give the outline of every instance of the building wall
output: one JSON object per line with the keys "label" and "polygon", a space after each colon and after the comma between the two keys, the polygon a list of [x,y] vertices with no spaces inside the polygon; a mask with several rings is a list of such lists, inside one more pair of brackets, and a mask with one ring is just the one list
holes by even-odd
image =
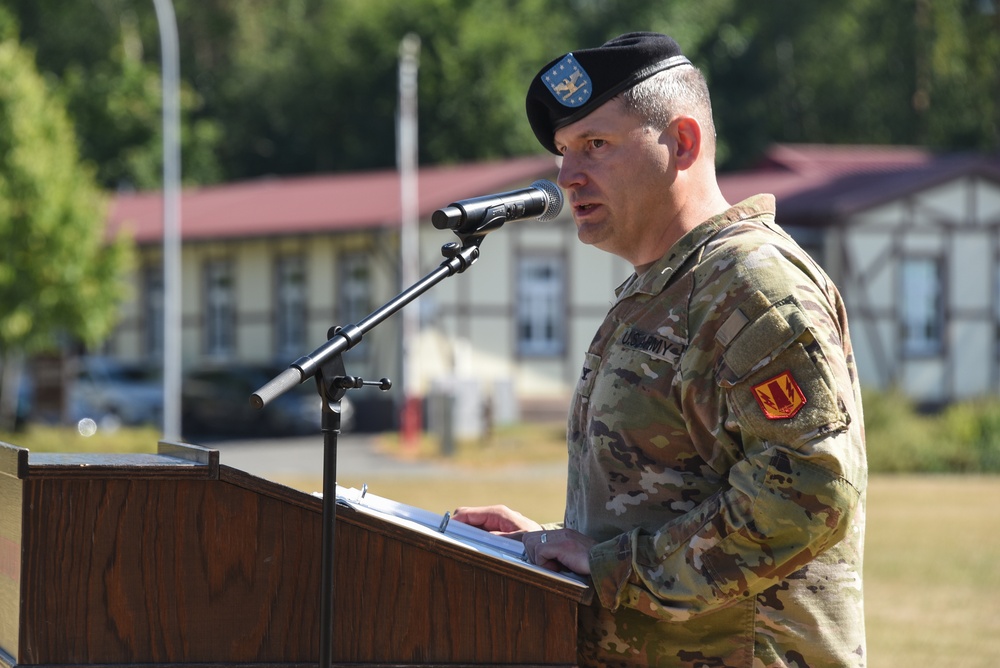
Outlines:
{"label": "building wall", "polygon": [[[827,262],[847,301],[861,380],[864,385],[884,389],[896,386],[917,401],[936,404],[994,393],[1000,390],[998,347],[998,317],[1000,301],[1000,187],[992,181],[971,177],[949,182],[905,198],[858,214],[830,233]],[[903,313],[912,306],[905,298],[904,262],[921,258],[938,266],[940,295],[938,316],[941,335],[940,349],[918,353],[906,350]]]}
{"label": "building wall", "polygon": [[[460,388],[467,393],[477,393],[482,401],[514,401],[520,406],[563,411],[577,379],[583,354],[612,301],[614,290],[632,270],[625,262],[579,243],[572,220],[565,214],[554,222],[514,222],[491,234],[482,242],[480,258],[466,271],[443,279],[409,307],[419,312],[420,329],[412,348],[418,391],[423,395],[442,388]],[[398,234],[383,230],[294,238],[253,239],[184,244],[182,251],[182,346],[185,371],[202,364],[246,362],[276,364],[280,368],[323,345],[334,325],[358,324],[341,321],[338,299],[341,278],[340,265],[346,252],[361,253],[370,261],[372,311],[399,294]],[[564,263],[565,289],[558,319],[564,329],[564,345],[557,355],[523,356],[518,353],[516,322],[518,259],[534,255],[557,256]],[[275,292],[278,257],[302,257],[307,297],[306,346],[292,357],[281,357],[275,346]],[[400,356],[402,313],[396,313],[366,334],[359,346],[344,355],[348,373],[372,380],[387,376],[395,382],[392,397],[401,398],[403,365]],[[212,260],[228,261],[233,281],[235,346],[232,356],[211,356],[206,347],[206,265]],[[109,346],[114,354],[129,360],[149,360],[145,301],[148,297],[143,266],[159,272],[160,249],[141,248],[142,264],[130,281],[135,287],[133,298],[123,307],[123,319]],[[438,230],[425,221],[420,228],[419,276],[424,277],[443,263],[442,245],[458,239],[450,232]]]}
{"label": "building wall", "polygon": [[[626,262],[578,242],[572,218],[565,214],[547,224],[529,220],[510,224],[488,235],[481,245],[481,256],[467,271],[447,279],[422,299],[422,385],[425,391],[448,383],[468,388],[470,380],[477,379],[483,396],[510,385],[524,407],[544,409],[554,414],[565,408],[578,376],[583,355],[613,299],[615,289],[632,271]],[[563,259],[565,292],[559,315],[564,333],[564,345],[558,355],[522,356],[518,350],[516,309],[518,304],[517,259],[531,256],[555,256]],[[428,229],[422,233],[422,264],[427,272],[441,260],[440,246],[456,237]]]}
{"label": "building wall", "polygon": [[[859,213],[826,230],[821,261],[841,289],[848,307],[859,371],[864,386],[884,389],[897,386],[920,402],[937,403],[1000,392],[1000,184],[971,175]],[[443,279],[409,308],[417,311],[421,328],[409,346],[419,394],[453,390],[483,402],[515,401],[522,410],[564,411],[578,375],[582,356],[614,298],[614,289],[632,272],[626,262],[580,243],[568,212],[551,222],[521,221],[505,225],[482,241],[480,258],[465,272]],[[183,356],[185,368],[217,361],[269,362],[283,367],[326,342],[330,327],[346,324],[340,299],[345,254],[360,253],[369,261],[372,310],[391,300],[401,290],[397,232],[388,228],[326,235],[185,244],[182,253]],[[523,355],[518,348],[519,262],[530,257],[560,258],[565,290],[556,310],[563,333],[561,349],[546,355]],[[903,263],[909,258],[931,258],[940,270],[940,349],[915,355],[904,348]],[[230,261],[234,280],[236,344],[231,360],[212,359],[205,347],[205,266],[216,257]],[[277,258],[288,256],[302,258],[306,289],[306,341],[302,350],[290,355],[277,350],[274,331]],[[349,373],[373,380],[386,376],[394,380],[393,399],[402,397],[401,312],[367,333],[360,345],[345,356]],[[141,266],[131,280],[134,296],[123,307],[121,325],[107,348],[127,361],[149,357],[147,273]],[[423,221],[420,231],[419,276],[427,276],[443,263],[441,246],[458,238]],[[142,248],[142,266],[157,267],[161,259],[158,247]]]}

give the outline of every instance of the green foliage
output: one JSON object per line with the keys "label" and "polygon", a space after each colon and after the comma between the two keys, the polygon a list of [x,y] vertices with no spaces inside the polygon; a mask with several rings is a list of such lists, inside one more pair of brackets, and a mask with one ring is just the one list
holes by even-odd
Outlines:
{"label": "green foliage", "polygon": [[1000,8],[994,0],[888,3],[877,0],[848,0],[838,3],[805,3],[786,1],[735,6],[697,48],[694,60],[708,69],[723,147],[729,166],[742,166],[756,159],[763,147],[773,142],[909,144],[949,150],[964,149],[996,150],[1000,145],[1000,72],[995,65],[1000,57]]}
{"label": "green foliage", "polygon": [[523,116],[524,83],[553,53],[552,33],[563,38],[569,49],[565,21],[545,19],[546,3],[539,0],[500,3],[490,0],[457,3],[446,0],[419,0],[403,3],[392,0],[293,1],[279,6],[267,1],[249,0],[225,24],[222,40],[195,28],[193,40],[213,40],[212,44],[194,44],[192,62],[208,107],[226,121],[220,154],[230,179],[265,174],[380,168],[395,165],[399,44],[409,32],[421,38],[419,65],[420,152],[424,164],[481,159],[539,151]]}
{"label": "green foliage", "polygon": [[62,334],[90,344],[100,341],[113,326],[125,286],[120,277],[130,264],[131,248],[124,240],[108,244],[104,234],[105,204],[92,174],[79,160],[72,128],[60,98],[51,93],[35,70],[31,56],[12,39],[0,42],[0,305],[0,353],[33,352],[53,345]]}
{"label": "green foliage", "polygon": [[[39,68],[60,91],[75,125],[81,156],[95,167],[97,180],[106,188],[159,188],[162,178],[162,94],[159,31],[153,2],[135,3],[128,0],[97,0],[85,3],[39,3],[32,0],[5,0],[20,21],[22,41],[36,49]],[[191,73],[182,70],[180,99],[182,179],[189,183],[209,183],[224,179],[216,152],[222,135],[221,120],[214,115],[202,115],[203,99],[191,82]]]}
{"label": "green foliage", "polygon": [[[162,122],[162,85],[159,71],[148,64],[115,56],[86,70],[77,63],[69,64],[60,83],[76,126],[89,132],[81,138],[81,151],[97,168],[97,179],[108,188],[127,187],[141,189],[159,188],[162,181],[163,147]],[[181,85],[180,104],[183,125],[181,138],[182,178],[189,182],[201,183],[217,181],[222,175],[214,150],[221,136],[219,122],[207,119],[189,120],[190,113],[200,105],[200,99],[189,86]],[[93,128],[103,128],[102,132],[92,132]]]}
{"label": "green foliage", "polygon": [[1000,400],[978,400],[955,404],[947,408],[941,418],[945,432],[948,438],[956,443],[959,456],[953,464],[955,471],[984,472],[1000,472]]}
{"label": "green foliage", "polygon": [[[798,2],[740,3],[735,0],[365,0],[174,0],[181,46],[183,177],[189,184],[242,179],[263,175],[383,168],[394,166],[398,48],[408,32],[421,38],[419,83],[420,161],[425,164],[485,159],[540,152],[524,117],[524,93],[530,79],[543,64],[571,49],[594,45],[629,30],[656,30],[672,34],[711,82],[718,123],[722,168],[751,165],[769,144],[781,142],[923,145],[943,150],[1000,149],[1000,0]],[[82,156],[97,165],[99,182],[110,188],[126,182],[142,189],[157,185],[160,177],[159,30],[152,1],[108,0],[74,3],[3,0],[13,19],[0,22],[0,33],[19,23],[22,40],[37,50],[40,69],[61,86],[80,137]]]}
{"label": "green foliage", "polygon": [[865,392],[864,400],[865,421],[869,468],[872,473],[1000,473],[1000,399],[984,399],[956,403],[938,413],[924,414],[917,410],[913,403],[897,390],[885,393]]}

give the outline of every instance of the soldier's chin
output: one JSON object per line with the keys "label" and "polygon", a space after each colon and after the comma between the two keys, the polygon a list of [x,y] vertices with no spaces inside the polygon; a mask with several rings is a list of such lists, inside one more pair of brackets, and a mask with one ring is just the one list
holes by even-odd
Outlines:
{"label": "soldier's chin", "polygon": [[578,238],[581,242],[588,245],[592,245],[602,250],[610,250],[604,247],[610,235],[607,229],[602,223],[595,221],[576,219]]}

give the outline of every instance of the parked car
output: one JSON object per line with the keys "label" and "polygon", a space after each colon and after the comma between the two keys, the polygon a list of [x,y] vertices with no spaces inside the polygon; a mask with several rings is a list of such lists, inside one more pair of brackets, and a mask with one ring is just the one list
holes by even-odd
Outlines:
{"label": "parked car", "polygon": [[162,424],[163,386],[161,376],[157,370],[145,365],[124,363],[105,356],[85,356],[77,361],[76,370],[67,392],[67,404],[70,418],[74,423],[86,418],[93,419],[96,424],[105,428],[113,428],[119,425]]}
{"label": "parked car", "polygon": [[[182,430],[186,438],[213,436],[247,437],[252,436],[280,436],[321,434],[322,405],[314,381],[308,380],[276,398],[259,410],[250,405],[250,396],[283,370],[265,365],[232,364],[232,365],[196,369],[185,375],[182,386]],[[345,397],[341,404],[342,422],[341,429],[346,432],[351,426],[353,410],[350,400]]]}

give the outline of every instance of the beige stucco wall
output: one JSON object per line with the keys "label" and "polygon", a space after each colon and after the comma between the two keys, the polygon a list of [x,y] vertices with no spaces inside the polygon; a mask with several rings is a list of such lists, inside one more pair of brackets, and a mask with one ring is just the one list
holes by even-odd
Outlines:
{"label": "beige stucco wall", "polygon": [[[863,384],[884,389],[894,383],[918,401],[941,402],[995,393],[998,389],[997,325],[998,263],[1000,256],[1000,187],[976,177],[951,181],[904,199],[855,215],[835,237],[846,259],[835,277],[847,301],[859,371]],[[898,317],[900,308],[900,262],[908,254],[939,258],[943,271],[945,333],[943,354],[927,358],[906,357],[900,349]]]}

